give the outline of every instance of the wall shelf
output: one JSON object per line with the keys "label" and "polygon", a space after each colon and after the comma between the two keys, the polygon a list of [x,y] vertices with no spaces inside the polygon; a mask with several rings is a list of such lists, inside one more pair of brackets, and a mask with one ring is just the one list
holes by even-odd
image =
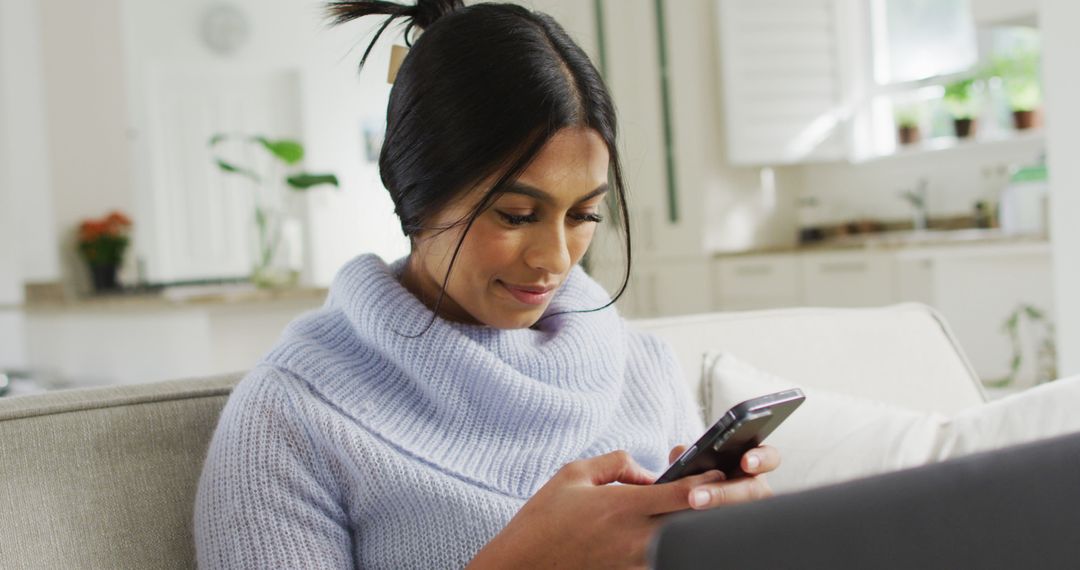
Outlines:
{"label": "wall shelf", "polygon": [[978,137],[968,140],[951,137],[935,137],[915,144],[904,146],[899,146],[891,153],[868,156],[851,161],[858,164],[901,158],[919,157],[968,149],[976,149],[999,145],[1018,144],[1025,144],[1045,141],[1045,132],[1043,128],[1037,128],[1024,131],[1007,132],[1003,134],[990,137]]}

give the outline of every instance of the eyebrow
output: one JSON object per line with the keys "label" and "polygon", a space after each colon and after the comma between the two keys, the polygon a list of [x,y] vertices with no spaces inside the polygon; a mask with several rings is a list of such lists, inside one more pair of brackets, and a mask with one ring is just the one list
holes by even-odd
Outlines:
{"label": "eyebrow", "polygon": [[[547,203],[551,204],[555,202],[554,198],[548,193],[530,185],[518,182],[511,182],[506,185],[504,192],[526,195]],[[604,183],[595,189],[576,200],[575,204],[581,203],[605,193],[610,189],[608,183]]]}

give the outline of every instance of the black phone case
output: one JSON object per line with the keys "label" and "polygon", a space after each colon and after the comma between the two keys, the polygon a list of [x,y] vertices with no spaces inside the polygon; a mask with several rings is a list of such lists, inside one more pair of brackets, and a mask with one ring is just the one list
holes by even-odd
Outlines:
{"label": "black phone case", "polygon": [[657,480],[655,485],[716,469],[721,470],[730,479],[746,476],[740,466],[741,458],[746,452],[757,446],[805,400],[805,396],[800,389],[791,389],[745,401],[733,407],[726,413],[693,445],[684,452]]}

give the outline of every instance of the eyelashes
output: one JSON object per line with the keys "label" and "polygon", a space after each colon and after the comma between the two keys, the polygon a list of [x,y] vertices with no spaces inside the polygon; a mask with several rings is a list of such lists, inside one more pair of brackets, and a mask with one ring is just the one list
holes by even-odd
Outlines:
{"label": "eyelashes", "polygon": [[[518,226],[539,221],[539,219],[535,213],[524,215],[516,215],[503,212],[497,212],[507,223],[513,226]],[[576,222],[583,223],[589,222],[594,223],[599,223],[603,221],[603,216],[597,213],[577,214],[572,213],[568,216]]]}

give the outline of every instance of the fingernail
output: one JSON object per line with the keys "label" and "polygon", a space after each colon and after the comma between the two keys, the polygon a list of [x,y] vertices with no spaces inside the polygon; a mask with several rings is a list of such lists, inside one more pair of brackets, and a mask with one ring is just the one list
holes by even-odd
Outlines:
{"label": "fingernail", "polygon": [[700,508],[707,505],[710,499],[710,493],[702,488],[691,492],[691,505],[696,508]]}
{"label": "fingernail", "polygon": [[759,467],[761,462],[759,456],[751,454],[747,456],[747,465],[751,470],[755,470]]}

